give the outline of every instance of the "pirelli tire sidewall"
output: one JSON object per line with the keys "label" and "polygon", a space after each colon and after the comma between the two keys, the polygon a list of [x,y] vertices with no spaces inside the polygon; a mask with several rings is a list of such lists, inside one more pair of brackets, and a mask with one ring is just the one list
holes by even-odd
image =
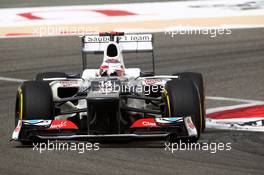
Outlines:
{"label": "pirelli tire sidewall", "polygon": [[25,81],[21,86],[18,91],[16,106],[16,119],[17,117],[21,120],[40,120],[38,119],[47,120],[53,120],[54,118],[54,110],[53,97],[51,89],[48,83],[47,82],[29,81]]}
{"label": "pirelli tire sidewall", "polygon": [[167,109],[167,114],[169,117],[178,116],[191,116],[192,120],[196,127],[198,135],[197,140],[200,136],[200,134],[202,130],[202,112],[200,99],[199,94],[199,92],[197,88],[192,80],[184,79],[173,79],[175,80],[168,81],[165,86],[165,89],[163,98],[165,101],[166,106],[165,109]]}
{"label": "pirelli tire sidewall", "polygon": [[180,73],[172,74],[180,77],[178,78],[182,79],[189,79],[193,81],[196,85],[199,91],[200,98],[202,111],[202,132],[204,132],[206,127],[206,122],[205,115],[206,117],[205,95],[205,88],[204,81],[203,77],[201,73],[193,72],[184,72]]}

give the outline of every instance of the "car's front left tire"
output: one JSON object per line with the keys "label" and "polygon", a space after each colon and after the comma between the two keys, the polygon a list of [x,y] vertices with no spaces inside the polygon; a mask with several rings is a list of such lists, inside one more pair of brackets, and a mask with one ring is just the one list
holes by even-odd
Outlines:
{"label": "car's front left tire", "polygon": [[202,112],[202,132],[204,132],[206,127],[206,117],[205,95],[205,90],[204,81],[203,77],[201,73],[191,72],[183,72],[174,74],[173,75],[179,76],[180,79],[188,79],[193,81],[198,89],[200,97]]}
{"label": "car's front left tire", "polygon": [[199,96],[199,92],[196,87],[192,80],[184,79],[176,79],[169,81],[166,83],[165,90],[163,95],[163,99],[165,103],[165,115],[168,117],[182,117],[191,116],[192,121],[196,128],[197,132],[197,137],[194,137],[190,138],[191,143],[192,142],[196,142],[199,138],[202,130],[202,123],[201,102]]}

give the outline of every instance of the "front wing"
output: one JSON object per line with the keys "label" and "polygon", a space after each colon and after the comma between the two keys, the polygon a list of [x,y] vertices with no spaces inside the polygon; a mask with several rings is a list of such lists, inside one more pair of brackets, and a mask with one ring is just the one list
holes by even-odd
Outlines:
{"label": "front wing", "polygon": [[94,135],[86,133],[81,132],[79,127],[73,122],[69,120],[19,120],[17,125],[12,135],[12,140],[19,141],[32,141],[55,140],[80,140],[89,141],[112,140],[110,141],[117,140],[162,140],[170,137],[179,138],[197,137],[197,131],[190,117],[172,117],[168,118],[142,118],[136,121],[123,133],[106,134],[102,135]]}

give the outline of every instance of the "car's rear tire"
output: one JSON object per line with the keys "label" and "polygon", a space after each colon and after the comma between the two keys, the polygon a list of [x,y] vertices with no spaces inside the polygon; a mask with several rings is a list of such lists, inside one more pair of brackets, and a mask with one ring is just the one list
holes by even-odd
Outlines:
{"label": "car's rear tire", "polygon": [[201,104],[199,94],[199,93],[193,81],[186,79],[177,79],[169,81],[165,84],[165,89],[164,93],[163,98],[165,102],[165,112],[168,117],[178,116],[182,117],[191,116],[193,122],[197,130],[197,137],[194,137],[190,139],[191,142],[195,142],[199,139],[201,131],[202,131],[202,123]]}
{"label": "car's rear tire", "polygon": [[178,78],[182,79],[189,79],[193,81],[196,85],[199,91],[200,98],[202,111],[202,132],[204,132],[206,127],[206,122],[205,115],[206,117],[205,106],[205,97],[204,82],[202,74],[194,72],[183,72],[181,73],[172,74],[180,77]]}
{"label": "car's rear tire", "polygon": [[41,72],[43,73],[38,73],[36,76],[35,80],[38,81],[43,81],[44,79],[53,78],[66,78],[68,77],[66,73],[62,72]]}

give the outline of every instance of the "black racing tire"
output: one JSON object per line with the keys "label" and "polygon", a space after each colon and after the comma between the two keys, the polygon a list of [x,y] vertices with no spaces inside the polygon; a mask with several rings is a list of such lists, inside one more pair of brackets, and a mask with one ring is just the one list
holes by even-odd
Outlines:
{"label": "black racing tire", "polygon": [[40,119],[47,120],[53,120],[54,118],[54,108],[52,92],[50,87],[48,83],[44,82],[30,81],[25,81],[21,86],[18,91],[17,95],[16,106],[16,122],[18,119],[29,120],[36,120]]}
{"label": "black racing tire", "polygon": [[204,132],[206,127],[206,112],[205,107],[206,109],[205,102],[205,93],[204,82],[203,77],[201,73],[191,72],[181,72],[183,73],[178,73],[174,74],[172,74],[180,77],[180,79],[189,79],[193,81],[196,85],[199,91],[200,98],[202,111],[202,132]]}
{"label": "black racing tire", "polygon": [[[16,104],[16,113],[15,117],[16,125],[17,125],[18,120],[40,120],[38,119],[47,120],[53,120],[54,118],[54,108],[53,97],[51,89],[48,83],[47,82],[27,81],[26,80],[19,88],[17,93]],[[21,141],[22,144],[25,145],[32,143],[31,141]],[[24,139],[26,138],[22,138],[22,140]]]}
{"label": "black racing tire", "polygon": [[192,117],[192,120],[197,130],[197,137],[194,137],[190,138],[191,143],[192,142],[196,142],[199,138],[202,130],[202,123],[201,107],[199,93],[193,81],[186,79],[176,79],[169,81],[166,83],[163,98],[165,102],[165,110],[166,116],[170,117],[177,116],[181,117],[190,116]]}
{"label": "black racing tire", "polygon": [[36,81],[45,81],[42,79],[49,78],[66,78],[68,77],[66,73],[62,72],[41,72],[43,73],[38,73],[35,78]]}

